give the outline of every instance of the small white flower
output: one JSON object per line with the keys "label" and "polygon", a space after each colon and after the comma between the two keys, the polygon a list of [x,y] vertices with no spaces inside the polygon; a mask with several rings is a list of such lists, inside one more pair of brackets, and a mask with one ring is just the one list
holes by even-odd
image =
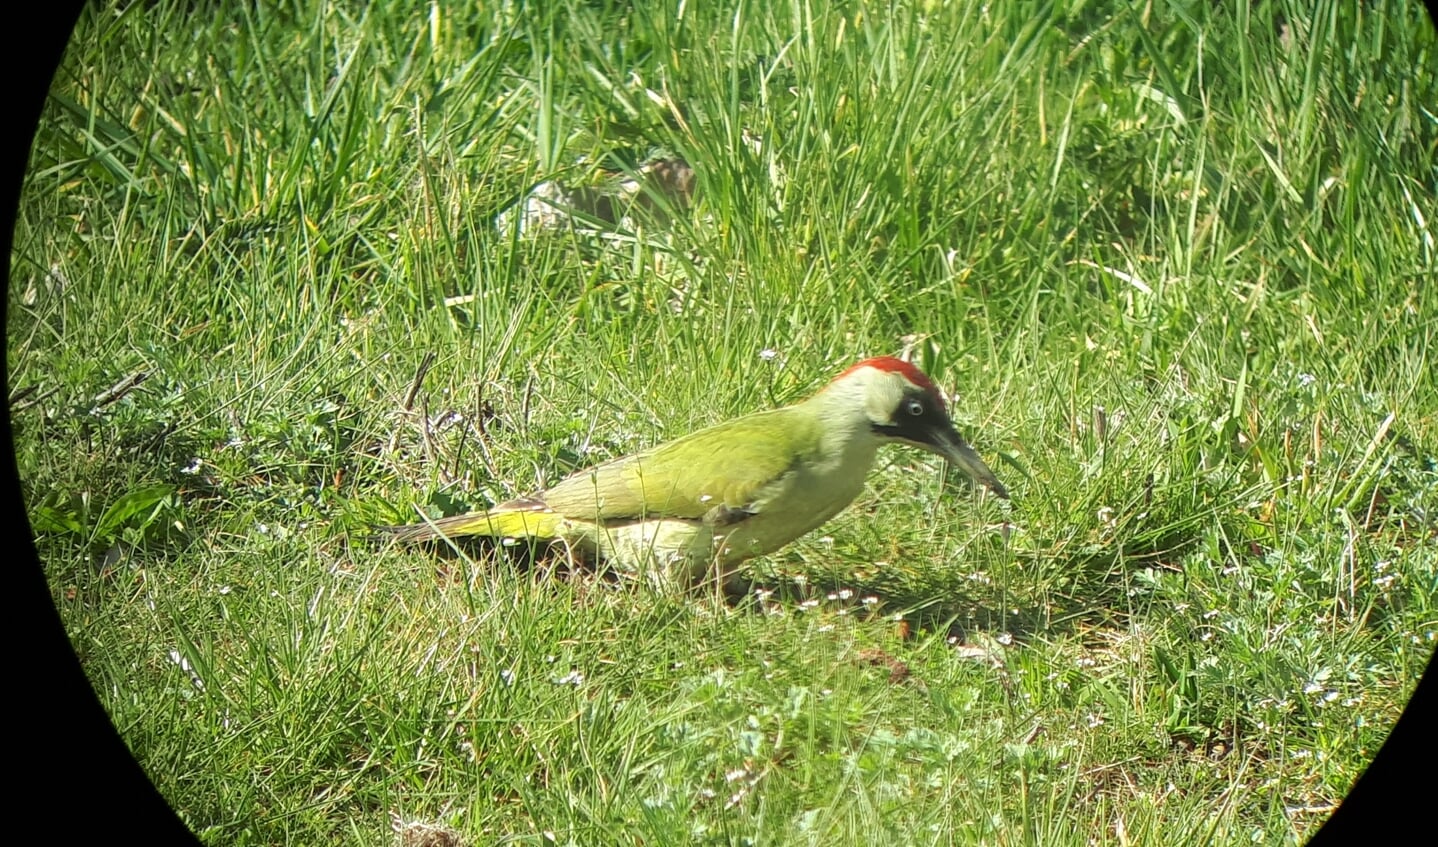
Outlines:
{"label": "small white flower", "polygon": [[840,589],[837,593],[839,600],[848,600],[853,596],[853,592],[849,589]]}
{"label": "small white flower", "polygon": [[513,670],[509,668],[504,668],[499,673],[502,682],[507,686],[511,686],[514,684],[515,674]]}
{"label": "small white flower", "polygon": [[763,361],[773,361],[779,356],[778,351],[771,348],[767,348],[760,351],[759,356]]}
{"label": "small white flower", "polygon": [[193,668],[186,658],[177,650],[171,649],[168,654],[169,659],[184,672],[188,675],[193,686],[198,689],[203,689],[205,685],[203,680]]}

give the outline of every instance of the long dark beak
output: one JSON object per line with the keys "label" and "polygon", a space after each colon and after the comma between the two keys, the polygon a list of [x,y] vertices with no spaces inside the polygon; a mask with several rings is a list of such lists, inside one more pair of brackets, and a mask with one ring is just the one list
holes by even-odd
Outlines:
{"label": "long dark beak", "polygon": [[942,425],[934,428],[927,433],[929,442],[912,442],[917,446],[946,458],[972,479],[988,488],[999,497],[1009,500],[1009,493],[993,472],[950,423],[946,422]]}

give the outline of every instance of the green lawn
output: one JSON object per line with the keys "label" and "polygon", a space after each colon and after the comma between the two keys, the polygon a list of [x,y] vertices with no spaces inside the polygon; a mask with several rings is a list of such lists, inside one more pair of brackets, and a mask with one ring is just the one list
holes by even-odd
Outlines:
{"label": "green lawn", "polygon": [[[185,823],[210,844],[487,844],[1294,844],[1315,831],[1382,743],[1434,649],[1438,622],[1438,247],[1438,52],[1422,6],[1407,2],[1093,4],[565,2],[549,4],[91,3],[83,13],[42,118],[15,232],[6,351],[17,459],[37,548],[76,653],[124,739]],[[369,527],[478,508],[553,483],[573,470],[738,415],[801,399],[859,357],[904,352],[953,393],[958,424],[1014,494],[1011,504],[978,495],[927,453],[889,449],[858,503],[822,529],[749,568],[764,592],[734,607],[509,554],[444,555],[371,540]],[[529,191],[547,181],[603,192],[656,157],[682,157],[695,171],[694,204],[617,220],[525,221]]]}

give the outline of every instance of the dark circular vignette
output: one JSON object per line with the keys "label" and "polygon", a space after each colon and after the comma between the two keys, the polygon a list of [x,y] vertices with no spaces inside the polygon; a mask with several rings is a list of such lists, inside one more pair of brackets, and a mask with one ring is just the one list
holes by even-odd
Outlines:
{"label": "dark circular vignette", "polygon": [[[150,844],[199,843],[155,790],[114,728],[79,665],[50,597],[21,500],[18,469],[11,451],[3,459],[5,511],[11,515],[8,525],[25,530],[14,545],[30,564],[22,568],[21,610],[9,616],[12,650],[17,657],[11,666],[20,705],[12,730],[19,743],[13,761],[25,770],[17,806],[28,818],[46,821],[62,842],[108,842],[124,835],[144,836]],[[1388,738],[1338,808],[1307,844],[1325,847],[1424,829],[1431,822],[1429,783],[1417,776],[1438,761],[1438,735],[1432,723],[1438,711],[1438,655],[1436,651]],[[12,131],[4,177],[4,223],[0,230],[7,293],[15,213],[41,109],[83,3],[72,0],[48,5],[28,23],[12,28],[7,72],[20,116]],[[0,432],[7,445],[13,443],[8,402],[0,405]],[[1438,2],[1425,0],[1431,23],[1438,27]],[[1,396],[9,397],[8,373],[0,373]],[[0,307],[0,319],[8,319],[8,299]]]}
{"label": "dark circular vignette", "polygon": [[1425,804],[1432,803],[1432,768],[1438,757],[1438,735],[1432,724],[1438,705],[1438,652],[1429,660],[1424,673],[1399,719],[1377,754],[1337,809],[1308,843],[1309,847],[1360,843],[1365,839],[1407,837],[1411,832],[1432,831],[1432,809]]}
{"label": "dark circular vignette", "polygon": [[[62,843],[109,843],[130,835],[154,844],[198,844],[145,775],[114,728],[78,663],[48,590],[23,505],[13,449],[3,455],[4,510],[21,563],[19,598],[8,617],[12,703],[18,703],[11,725],[12,763],[21,786],[13,808]],[[8,27],[7,72],[15,119],[6,148],[0,237],[8,295],[16,209],[40,113],[83,3],[63,0],[33,9],[26,22]],[[13,443],[8,401],[0,404],[0,426],[6,447]],[[8,369],[0,375],[0,398],[9,398]],[[0,309],[0,319],[8,319],[8,297]]]}

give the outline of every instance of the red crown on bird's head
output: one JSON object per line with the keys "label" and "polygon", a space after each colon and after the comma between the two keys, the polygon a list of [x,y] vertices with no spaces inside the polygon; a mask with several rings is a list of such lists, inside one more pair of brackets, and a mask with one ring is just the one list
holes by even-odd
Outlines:
{"label": "red crown on bird's head", "polygon": [[841,379],[854,372],[866,367],[890,373],[896,373],[915,386],[929,393],[941,409],[947,409],[943,396],[931,379],[910,362],[891,356],[880,356],[862,360],[848,368],[835,379]]}

